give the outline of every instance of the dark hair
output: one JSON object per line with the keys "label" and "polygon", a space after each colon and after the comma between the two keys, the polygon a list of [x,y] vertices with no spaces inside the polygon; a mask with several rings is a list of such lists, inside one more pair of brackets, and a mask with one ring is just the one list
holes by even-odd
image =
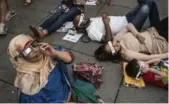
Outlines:
{"label": "dark hair", "polygon": [[107,52],[105,48],[107,43],[103,45],[102,45],[96,50],[94,54],[95,54],[95,58],[100,61],[110,61],[117,62],[121,61],[122,58],[121,57],[120,52],[118,52],[113,55],[112,54],[111,52]]}
{"label": "dark hair", "polygon": [[134,59],[130,61],[126,67],[126,74],[131,77],[135,78],[136,77],[140,67],[138,63],[138,60]]}
{"label": "dark hair", "polygon": [[89,25],[90,21],[87,22],[86,25],[79,27],[77,25],[76,20],[76,16],[73,21],[73,24],[75,28],[78,33],[82,33],[83,34],[82,39],[81,37],[82,42],[87,43],[91,41],[91,40],[88,36],[88,34],[86,30],[86,27]]}

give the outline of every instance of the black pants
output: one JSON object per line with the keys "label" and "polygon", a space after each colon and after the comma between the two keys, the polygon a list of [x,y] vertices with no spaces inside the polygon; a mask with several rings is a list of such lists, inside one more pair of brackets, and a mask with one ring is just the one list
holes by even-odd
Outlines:
{"label": "black pants", "polygon": [[160,21],[160,19],[158,23],[154,24],[154,26],[160,35],[166,39],[168,42],[168,17],[165,17],[165,18]]}

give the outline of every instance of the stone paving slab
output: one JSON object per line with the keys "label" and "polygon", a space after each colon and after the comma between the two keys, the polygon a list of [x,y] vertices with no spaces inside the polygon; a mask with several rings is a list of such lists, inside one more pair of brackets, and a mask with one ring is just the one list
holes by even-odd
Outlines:
{"label": "stone paving slab", "polygon": [[10,8],[14,8],[14,6],[21,7],[19,8],[24,8],[26,10],[27,9],[31,9],[31,8],[36,10],[37,11],[49,12],[50,10],[58,6],[59,4],[60,6],[60,1],[62,0],[31,0],[34,2],[29,6],[25,6],[24,4],[24,0],[8,0],[8,2],[10,6]]}
{"label": "stone paving slab", "polygon": [[95,17],[100,10],[103,6],[103,4],[101,4],[97,6],[85,6],[85,15],[89,17]]}
{"label": "stone paving slab", "polygon": [[36,2],[31,3],[33,4],[29,6],[29,8],[33,8],[40,11],[49,12],[51,9],[56,8],[62,3],[60,1],[62,0],[33,0]]}
{"label": "stone paving slab", "polygon": [[[163,102],[168,103],[167,97],[168,99],[167,91],[163,89],[152,86],[148,86],[144,89],[126,88],[121,84],[122,78],[122,72],[121,65],[109,62],[98,62],[93,56],[94,50],[101,44],[94,42],[85,44],[80,41],[76,44],[62,40],[65,33],[54,33],[43,40],[52,44],[60,45],[70,49],[74,50],[73,52],[75,56],[75,62],[82,62],[82,61],[99,64],[105,67],[103,75],[104,82],[100,89],[97,90],[97,92],[102,98],[106,102],[124,102],[128,103],[137,102]],[[11,38],[19,33],[30,32],[28,28],[28,24],[36,25],[40,23],[49,15],[49,11],[59,5],[61,0],[35,0],[33,4],[29,7],[25,7],[23,4],[23,0],[9,0],[9,5],[17,11],[17,16],[12,19],[8,24],[9,28],[9,34],[4,37],[0,37],[0,61],[1,59],[0,66],[0,95],[1,97],[0,102],[17,102],[17,97],[16,93],[12,94],[13,86],[9,85],[14,83],[15,71],[10,63],[9,58],[6,52],[7,51],[7,47]],[[115,3],[113,5],[108,7],[106,4],[103,8],[103,5],[97,6],[86,6],[85,14],[90,17],[94,17],[99,14],[103,12],[108,12],[109,15],[122,15],[126,13],[129,9],[133,8],[136,4],[136,0],[122,0],[111,0]],[[160,8],[160,9],[165,12],[159,15],[163,18],[167,15],[166,8],[167,0],[156,0]],[[102,0],[103,4],[108,0]],[[14,32],[16,34],[10,34]],[[6,82],[10,84],[2,83]],[[148,25],[148,20],[147,23]]]}
{"label": "stone paving slab", "polygon": [[65,33],[61,33],[55,32],[57,33],[54,33],[50,35],[45,37],[44,40],[44,41],[49,43],[52,44],[63,46],[70,49],[74,44],[75,43],[71,42],[61,39],[67,34]]}
{"label": "stone paving slab", "polygon": [[114,16],[120,16],[121,14],[121,16],[126,14],[130,9],[131,8],[127,8],[116,6],[104,6],[100,12],[99,11],[99,15],[102,13],[106,12],[107,14],[111,16],[111,15]]}
{"label": "stone paving slab", "polygon": [[15,35],[16,34],[9,33],[5,36],[0,36],[0,56],[1,56],[3,52],[7,52],[7,48],[10,41]]}
{"label": "stone paving slab", "polygon": [[18,7],[19,6],[23,6],[24,4],[24,0],[7,0],[10,8],[14,8],[12,7],[17,6]]}
{"label": "stone paving slab", "polygon": [[13,94],[14,87],[8,84],[1,82],[0,83],[0,103],[17,103],[18,102],[17,98],[18,100],[17,94],[15,91]]}
{"label": "stone paving slab", "polygon": [[[119,6],[123,7],[132,8],[136,6],[137,4],[137,0],[124,0],[126,1],[120,0],[109,0],[111,1],[110,6]],[[132,4],[132,5],[131,6],[131,4]]]}
{"label": "stone paving slab", "polygon": [[137,88],[133,88],[125,87],[122,85],[120,89],[119,95],[118,95],[116,103],[168,103],[168,91],[165,89],[164,89],[157,87],[148,85],[147,84],[145,88],[141,89]]}
{"label": "stone paving slab", "polygon": [[104,101],[105,102],[107,103],[114,102],[116,97],[117,92],[122,79],[122,74],[121,65],[109,62],[99,62],[92,57],[78,52],[73,51],[73,53],[75,57],[74,63],[79,62],[83,62],[96,63],[103,66],[104,67],[103,76],[103,83],[100,88],[100,89],[97,90],[97,94],[99,94]]}
{"label": "stone paving slab", "polygon": [[16,75],[16,71],[13,67],[9,59],[9,55],[8,57],[7,52],[5,52],[0,56],[0,60],[2,60],[4,61],[1,61],[0,68],[0,79],[1,79],[11,84],[15,83],[14,82],[15,77]]}
{"label": "stone paving slab", "polygon": [[74,46],[70,49],[77,51],[90,55],[94,56],[94,53],[97,48],[102,44],[95,42],[93,42],[85,43],[80,40],[79,41],[79,42],[73,45]]}
{"label": "stone paving slab", "polygon": [[8,23],[7,21],[8,31],[12,33],[17,33],[21,34],[19,33],[24,33],[28,31],[29,31],[28,25],[31,24],[35,25],[47,16],[49,14],[36,10],[37,9],[33,9],[29,8],[31,9],[26,9],[22,10],[22,8],[16,7],[14,8],[17,13],[17,16],[16,16],[9,21]]}
{"label": "stone paving slab", "polygon": [[159,12],[164,14],[168,14],[168,0],[155,0],[159,9]]}

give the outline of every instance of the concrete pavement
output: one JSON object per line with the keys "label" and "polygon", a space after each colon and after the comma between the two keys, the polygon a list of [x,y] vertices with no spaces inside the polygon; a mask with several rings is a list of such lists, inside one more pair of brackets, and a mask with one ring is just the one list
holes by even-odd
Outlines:
{"label": "concrete pavement", "polygon": [[[62,40],[65,33],[54,33],[43,40],[52,44],[60,45],[72,50],[75,56],[75,62],[83,62],[81,61],[96,63],[101,65],[105,68],[103,76],[104,82],[100,89],[97,90],[97,92],[102,98],[106,103],[144,103],[168,103],[168,91],[154,86],[148,85],[143,89],[131,88],[127,88],[123,86],[122,81],[123,81],[122,70],[121,64],[119,64],[108,62],[99,62],[94,58],[93,53],[101,44],[95,42],[85,43],[78,41],[77,43],[73,43]],[[15,76],[15,70],[12,66],[7,55],[7,48],[10,40],[15,36],[22,33],[30,33],[28,28],[28,24],[37,25],[41,23],[51,14],[48,12],[59,5],[61,0],[33,0],[33,4],[27,8],[23,4],[23,0],[9,0],[10,7],[16,10],[17,16],[15,17],[7,23],[8,25],[9,31],[7,36],[0,37],[0,103],[14,103],[18,102],[17,93],[13,85],[14,80]],[[102,4],[98,6],[86,6],[85,14],[91,17],[96,16],[103,12],[108,12],[109,15],[122,15],[137,5],[137,0],[111,0],[111,6],[105,5],[108,0],[102,0]],[[159,8],[160,14],[161,19],[168,15],[168,0],[156,0]],[[144,26],[146,28],[149,24],[148,20]]]}

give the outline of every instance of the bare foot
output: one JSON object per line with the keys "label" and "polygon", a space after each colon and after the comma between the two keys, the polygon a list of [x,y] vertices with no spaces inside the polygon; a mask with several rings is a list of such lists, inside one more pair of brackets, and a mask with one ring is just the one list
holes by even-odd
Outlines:
{"label": "bare foot", "polygon": [[25,4],[23,5],[28,6],[31,4],[32,4],[32,0],[25,0]]}

